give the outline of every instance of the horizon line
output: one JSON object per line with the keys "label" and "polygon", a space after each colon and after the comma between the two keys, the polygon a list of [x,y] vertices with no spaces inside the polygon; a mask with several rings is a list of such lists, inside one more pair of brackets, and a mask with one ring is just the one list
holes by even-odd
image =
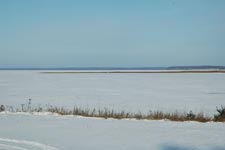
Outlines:
{"label": "horizon line", "polygon": [[104,69],[109,70],[133,70],[131,69],[138,70],[158,70],[163,69],[167,70],[178,69],[186,69],[184,70],[193,69],[225,69],[225,66],[221,65],[192,65],[188,66],[184,65],[180,66],[179,65],[177,66],[167,66],[159,67],[155,66],[147,67],[0,67],[0,70],[58,70],[56,69],[63,70],[100,70]]}

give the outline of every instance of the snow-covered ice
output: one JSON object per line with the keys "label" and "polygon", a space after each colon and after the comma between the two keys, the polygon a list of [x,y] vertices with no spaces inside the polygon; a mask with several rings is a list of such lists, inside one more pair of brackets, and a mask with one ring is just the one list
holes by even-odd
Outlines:
{"label": "snow-covered ice", "polygon": [[162,110],[175,111],[173,110],[188,111],[190,110],[198,112],[202,111],[209,114],[214,114],[216,107],[225,104],[225,74],[221,73],[208,73],[200,74],[196,73],[180,74],[110,74],[51,74],[39,73],[42,71],[0,71],[0,104],[11,105],[20,107],[20,104],[27,103],[28,99],[32,98],[32,104],[40,104],[44,105],[46,104],[69,107],[73,107],[75,105],[86,107],[92,107],[101,108],[106,107],[131,111],[137,111]]}

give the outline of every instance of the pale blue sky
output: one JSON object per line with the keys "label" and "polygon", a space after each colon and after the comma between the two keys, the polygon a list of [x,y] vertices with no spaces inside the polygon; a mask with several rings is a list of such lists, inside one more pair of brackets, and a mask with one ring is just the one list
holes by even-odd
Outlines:
{"label": "pale blue sky", "polygon": [[186,65],[225,65],[225,0],[0,0],[0,67],[136,67],[159,66]]}

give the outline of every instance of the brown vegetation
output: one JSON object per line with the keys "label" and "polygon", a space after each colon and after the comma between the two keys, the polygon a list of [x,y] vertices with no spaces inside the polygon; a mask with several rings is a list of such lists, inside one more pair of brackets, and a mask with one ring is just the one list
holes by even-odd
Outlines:
{"label": "brown vegetation", "polygon": [[83,109],[79,107],[74,107],[74,109],[72,110],[67,110],[63,108],[52,107],[47,110],[49,112],[55,113],[61,115],[72,115],[76,116],[93,117],[97,117],[107,119],[107,118],[122,119],[128,119],[147,120],[164,120],[162,119],[173,121],[182,121],[180,122],[187,121],[207,122],[212,121],[225,122],[225,119],[219,119],[215,120],[215,118],[206,116],[205,117],[204,113],[199,113],[195,114],[191,111],[188,113],[181,113],[177,111],[176,111],[172,113],[167,113],[160,111],[156,111],[154,112],[150,111],[150,112],[146,114],[140,113],[142,112],[132,113],[124,111],[116,111],[112,109],[106,109],[108,108],[100,109],[87,109],[89,108]]}
{"label": "brown vegetation", "polygon": [[[33,108],[31,106],[31,100],[29,100],[28,106],[27,108],[25,104],[21,105],[21,109],[16,108],[16,112],[31,112],[29,113],[36,112],[48,112],[55,113],[61,115],[71,115],[78,116],[91,117],[95,117],[107,119],[109,118],[120,119],[127,119],[148,120],[160,120],[181,121],[179,122],[188,121],[207,122],[211,121],[220,122],[225,122],[225,107],[221,105],[221,108],[217,108],[217,114],[214,115],[214,117],[205,116],[203,112],[195,114],[191,111],[187,113],[183,112],[183,113],[176,111],[171,113],[167,112],[159,111],[150,111],[147,113],[137,112],[133,113],[124,111],[124,110],[120,111],[116,111],[112,109],[105,108],[101,109],[93,109],[87,108],[75,107],[72,109],[66,109],[62,107],[57,107],[49,106],[46,108],[44,108],[40,106]],[[7,106],[5,109],[5,105],[1,105],[1,111],[14,111],[15,109],[12,108],[12,106]]]}

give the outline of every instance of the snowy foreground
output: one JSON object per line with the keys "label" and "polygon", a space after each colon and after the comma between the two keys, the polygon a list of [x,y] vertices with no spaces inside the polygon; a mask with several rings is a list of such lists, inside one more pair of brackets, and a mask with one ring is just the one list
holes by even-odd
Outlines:
{"label": "snowy foreground", "polygon": [[34,115],[26,114],[0,113],[0,150],[107,150],[183,150],[225,150],[225,123],[219,123],[177,122],[166,121],[128,120],[103,119],[95,118],[88,118],[72,116],[61,116],[50,114],[44,114]]}

